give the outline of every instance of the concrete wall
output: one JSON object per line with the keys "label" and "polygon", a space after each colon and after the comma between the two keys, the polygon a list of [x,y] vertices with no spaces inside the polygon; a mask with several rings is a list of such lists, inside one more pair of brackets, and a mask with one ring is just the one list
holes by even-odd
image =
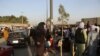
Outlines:
{"label": "concrete wall", "polygon": [[97,20],[97,24],[99,24],[100,26],[100,16]]}
{"label": "concrete wall", "polygon": [[89,20],[90,24],[93,24],[98,23],[96,24],[100,25],[100,17],[96,17],[94,18],[83,18],[82,20],[85,24],[86,25]]}

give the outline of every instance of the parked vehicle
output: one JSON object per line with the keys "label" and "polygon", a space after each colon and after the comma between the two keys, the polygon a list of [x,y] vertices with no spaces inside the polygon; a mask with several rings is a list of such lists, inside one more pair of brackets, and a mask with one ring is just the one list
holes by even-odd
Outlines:
{"label": "parked vehicle", "polygon": [[7,44],[10,45],[14,47],[26,47],[27,46],[26,43],[26,37],[23,33],[22,31],[15,31],[11,33],[10,34],[10,35],[8,39]]}
{"label": "parked vehicle", "polygon": [[0,46],[0,56],[14,56],[14,52],[12,47],[10,46]]}

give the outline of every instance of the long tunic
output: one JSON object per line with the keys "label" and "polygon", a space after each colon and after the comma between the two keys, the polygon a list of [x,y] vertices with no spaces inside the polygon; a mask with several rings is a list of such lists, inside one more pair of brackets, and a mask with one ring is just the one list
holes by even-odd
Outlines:
{"label": "long tunic", "polygon": [[97,40],[98,32],[94,31],[90,31],[92,32],[89,32],[88,36],[88,40],[89,52],[89,56],[95,56],[96,55],[96,51],[97,41],[96,43]]}

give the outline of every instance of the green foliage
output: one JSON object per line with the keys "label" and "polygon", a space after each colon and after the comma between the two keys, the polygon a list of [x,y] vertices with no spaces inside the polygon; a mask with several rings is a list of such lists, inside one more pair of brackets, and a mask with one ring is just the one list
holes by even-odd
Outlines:
{"label": "green foliage", "polygon": [[58,9],[60,16],[58,19],[58,21],[62,21],[60,20],[65,19],[67,23],[68,19],[69,15],[70,17],[69,13],[66,13],[66,12],[63,5],[60,5],[59,7],[59,11]]}
{"label": "green foliage", "polygon": [[28,21],[26,20],[28,20],[26,16],[21,16],[17,17],[13,15],[9,16],[0,16],[0,23],[28,23]]}

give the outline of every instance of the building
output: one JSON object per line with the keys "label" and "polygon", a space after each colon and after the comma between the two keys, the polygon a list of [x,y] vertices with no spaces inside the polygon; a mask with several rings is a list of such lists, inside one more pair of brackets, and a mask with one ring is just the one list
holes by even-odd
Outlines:
{"label": "building", "polygon": [[93,18],[82,18],[82,20],[85,24],[86,25],[89,20],[90,24],[95,24],[96,22],[99,26],[100,24],[100,17],[95,17]]}
{"label": "building", "polygon": [[9,27],[10,29],[14,28],[12,29],[18,29],[27,28],[31,25],[27,24],[26,24],[14,23],[16,24],[12,23],[1,23],[0,26],[0,28]]}

